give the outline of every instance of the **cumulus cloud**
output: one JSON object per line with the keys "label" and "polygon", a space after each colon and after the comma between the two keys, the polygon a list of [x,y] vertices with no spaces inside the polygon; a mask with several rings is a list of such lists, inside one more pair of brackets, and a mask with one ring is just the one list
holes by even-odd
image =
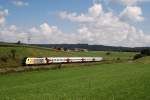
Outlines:
{"label": "cumulus cloud", "polygon": [[149,2],[150,0],[110,0],[110,2],[112,2],[119,3],[123,5],[128,6],[134,5],[140,2]]}
{"label": "cumulus cloud", "polygon": [[103,14],[103,9],[101,4],[94,4],[93,6],[88,9],[88,13],[87,14],[83,14],[77,15],[77,13],[67,13],[66,11],[60,12],[59,16],[64,19],[68,19],[75,22],[91,22],[95,21],[95,17],[97,17]]}
{"label": "cumulus cloud", "polygon": [[101,4],[94,4],[93,6],[88,9],[89,14],[96,17],[103,13],[103,9]]}
{"label": "cumulus cloud", "polygon": [[28,2],[25,2],[20,0],[16,0],[12,2],[15,6],[19,7],[28,6],[29,5]]}
{"label": "cumulus cloud", "polygon": [[38,26],[40,27],[34,27],[30,29],[30,33],[32,34],[31,37],[31,42],[34,43],[55,43],[53,44],[57,43],[59,44],[62,43],[77,43],[77,38],[76,34],[71,34],[70,32],[70,34],[62,32],[63,31],[59,30],[57,26],[52,26],[45,22],[42,24]]}
{"label": "cumulus cloud", "polygon": [[134,6],[130,6],[126,7],[123,11],[122,13],[121,11],[120,17],[122,20],[126,20],[137,21],[143,21],[144,19],[144,17],[142,15],[142,11],[140,7]]}
{"label": "cumulus cloud", "polygon": [[5,23],[5,18],[8,14],[8,9],[3,9],[5,10],[0,10],[0,25],[6,24]]}
{"label": "cumulus cloud", "polygon": [[20,40],[27,43],[27,34],[29,34],[23,31],[18,28],[16,27],[18,26],[12,25],[5,25],[1,27],[0,28],[1,32],[0,30],[0,41],[11,42],[18,42],[16,41]]}
{"label": "cumulus cloud", "polygon": [[[150,42],[150,36],[143,33],[143,31],[134,27],[135,26],[130,25],[127,23],[121,20],[120,21],[120,17],[115,15],[111,12],[105,12],[102,7],[101,4],[99,4],[100,9],[97,11],[102,13],[96,13],[95,12],[95,10],[87,10],[89,11],[81,16],[86,16],[83,21],[81,18],[80,20],[78,19],[81,15],[75,15],[65,12],[65,16],[62,17],[71,21],[75,21],[78,22],[79,26],[80,26],[77,32],[78,37],[78,41],[82,42],[80,43],[98,44],[110,45],[119,46],[131,46],[129,47],[136,46],[148,46]],[[140,8],[136,7],[131,7],[130,9],[129,6],[126,10],[121,13],[121,18],[126,17],[133,20],[133,19],[137,21],[142,21],[144,18],[141,16],[140,16],[142,13]],[[95,9],[95,5],[88,9]],[[76,20],[72,20],[72,18],[73,16],[73,19],[77,19]],[[84,22],[86,18],[86,23],[84,23]],[[91,15],[91,12],[93,11],[92,15]],[[93,15],[94,15],[96,14],[96,16],[91,16]],[[98,7],[98,4],[96,4],[97,5]],[[93,20],[88,20],[91,19]],[[63,16],[59,16],[61,17]]]}
{"label": "cumulus cloud", "polygon": [[[112,12],[108,12],[104,11],[102,5],[100,4],[94,4],[93,6],[88,9],[87,8],[87,13],[84,13],[78,14],[74,12],[70,13],[66,12],[60,12],[59,16],[62,18],[76,23],[78,26],[77,30],[71,33],[66,33],[62,31],[56,26],[50,25],[46,22],[38,26],[34,27],[34,25],[31,29],[24,31],[19,29],[17,26],[13,25],[2,27],[0,27],[1,28],[0,35],[0,40],[7,41],[16,41],[20,40],[23,42],[28,42],[29,37],[30,39],[30,43],[58,43],[56,44],[63,43],[78,43],[99,44],[103,45],[124,46],[128,46],[132,47],[139,46],[150,46],[150,35],[146,35],[143,31],[131,25],[124,21],[120,20],[120,16],[126,16],[125,11],[119,16],[114,15]],[[142,14],[139,12],[134,15],[136,15],[140,16]],[[139,16],[137,19],[139,20]]]}

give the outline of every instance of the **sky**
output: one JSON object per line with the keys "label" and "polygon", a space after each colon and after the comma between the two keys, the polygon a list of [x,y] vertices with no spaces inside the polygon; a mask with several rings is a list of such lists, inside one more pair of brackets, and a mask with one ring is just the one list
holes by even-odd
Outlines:
{"label": "sky", "polygon": [[61,43],[70,44],[82,43],[103,45],[116,46],[135,47],[139,47],[150,46],[150,12],[149,14],[150,6],[150,0],[0,0],[0,41],[7,42],[15,42],[20,41],[24,43],[51,44],[63,44]]}

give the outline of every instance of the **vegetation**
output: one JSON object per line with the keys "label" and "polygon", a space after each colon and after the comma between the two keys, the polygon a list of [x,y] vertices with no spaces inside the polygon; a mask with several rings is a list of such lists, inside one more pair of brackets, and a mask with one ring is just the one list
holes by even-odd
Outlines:
{"label": "vegetation", "polygon": [[0,96],[1,100],[149,100],[150,98],[149,94],[150,92],[150,68],[148,64],[138,64],[132,63],[130,64],[124,63],[120,64],[115,64],[91,65],[89,66],[81,65],[82,67],[69,68],[65,68],[60,70],[35,71],[30,72],[14,73],[13,73],[5,75],[0,75]]}
{"label": "vegetation", "polygon": [[[150,90],[150,66],[149,68],[150,60],[150,56],[143,57],[132,61],[133,56],[138,53],[131,52],[112,52],[108,55],[108,51],[101,51],[79,52],[68,52],[58,51],[46,48],[35,47],[31,47],[14,45],[12,46],[0,46],[0,69],[4,69],[10,67],[17,67],[21,66],[21,60],[25,57],[34,57],[57,56],[101,56],[105,59],[103,62],[74,64],[60,65],[52,68],[56,70],[49,70],[45,71],[41,70],[27,72],[0,74],[0,100],[149,100],[150,98],[149,94]],[[113,63],[117,61],[119,63]],[[43,67],[48,67],[44,66],[40,66]]]}
{"label": "vegetation", "polygon": [[141,50],[140,54],[136,54],[133,58],[133,60],[135,60],[146,56],[150,56],[150,49],[145,49]]}
{"label": "vegetation", "polygon": [[126,52],[111,52],[111,54],[107,55],[106,56],[107,51],[97,51],[81,52],[73,52],[61,51],[57,51],[52,49],[46,48],[37,47],[23,46],[19,46],[15,45],[13,46],[1,46],[0,49],[0,68],[16,67],[20,67],[22,65],[22,61],[24,58],[25,57],[39,57],[56,56],[99,56],[97,57],[101,56],[104,57],[105,60],[115,60],[119,58],[119,59],[124,60],[132,59],[133,55],[137,54],[136,53]]}
{"label": "vegetation", "polygon": [[150,49],[143,49],[142,51],[141,49],[141,54],[146,56],[150,56]]}

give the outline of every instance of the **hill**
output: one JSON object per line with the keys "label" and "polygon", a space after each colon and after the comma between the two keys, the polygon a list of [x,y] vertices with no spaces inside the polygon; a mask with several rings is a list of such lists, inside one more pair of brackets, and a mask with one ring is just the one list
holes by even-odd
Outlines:
{"label": "hill", "polygon": [[150,47],[128,47],[114,46],[110,46],[100,45],[96,45],[82,44],[30,44],[34,46],[46,47],[51,48],[56,48],[54,47],[59,48],[63,48],[67,49],[65,48],[69,49],[80,48],[88,49],[90,51],[115,51],[130,52],[139,52],[144,49],[150,49]]}
{"label": "hill", "polygon": [[150,64],[150,56],[146,56],[141,58],[140,58],[134,61],[137,63]]}
{"label": "hill", "polygon": [[[108,52],[106,51],[97,51],[81,52],[75,52],[59,51],[48,48],[34,46],[30,46],[14,45],[3,45],[5,46],[0,46],[0,59],[1,63],[0,64],[0,68],[11,67],[20,67],[22,65],[22,61],[24,57],[44,57],[55,56],[53,57],[58,56],[97,56],[104,57],[105,60],[115,60],[119,58],[120,59],[132,59],[133,55],[135,55],[135,53],[131,52],[109,52],[109,55],[107,54]],[[15,59],[13,56],[12,51],[15,52]]]}

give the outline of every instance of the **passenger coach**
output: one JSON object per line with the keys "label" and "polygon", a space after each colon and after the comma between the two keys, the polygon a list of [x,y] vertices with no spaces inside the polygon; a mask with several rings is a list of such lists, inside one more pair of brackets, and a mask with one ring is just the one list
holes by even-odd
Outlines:
{"label": "passenger coach", "polygon": [[25,60],[25,65],[42,65],[60,63],[77,63],[92,62],[98,62],[103,60],[103,58],[101,57],[45,57],[39,58],[31,57],[27,57]]}

